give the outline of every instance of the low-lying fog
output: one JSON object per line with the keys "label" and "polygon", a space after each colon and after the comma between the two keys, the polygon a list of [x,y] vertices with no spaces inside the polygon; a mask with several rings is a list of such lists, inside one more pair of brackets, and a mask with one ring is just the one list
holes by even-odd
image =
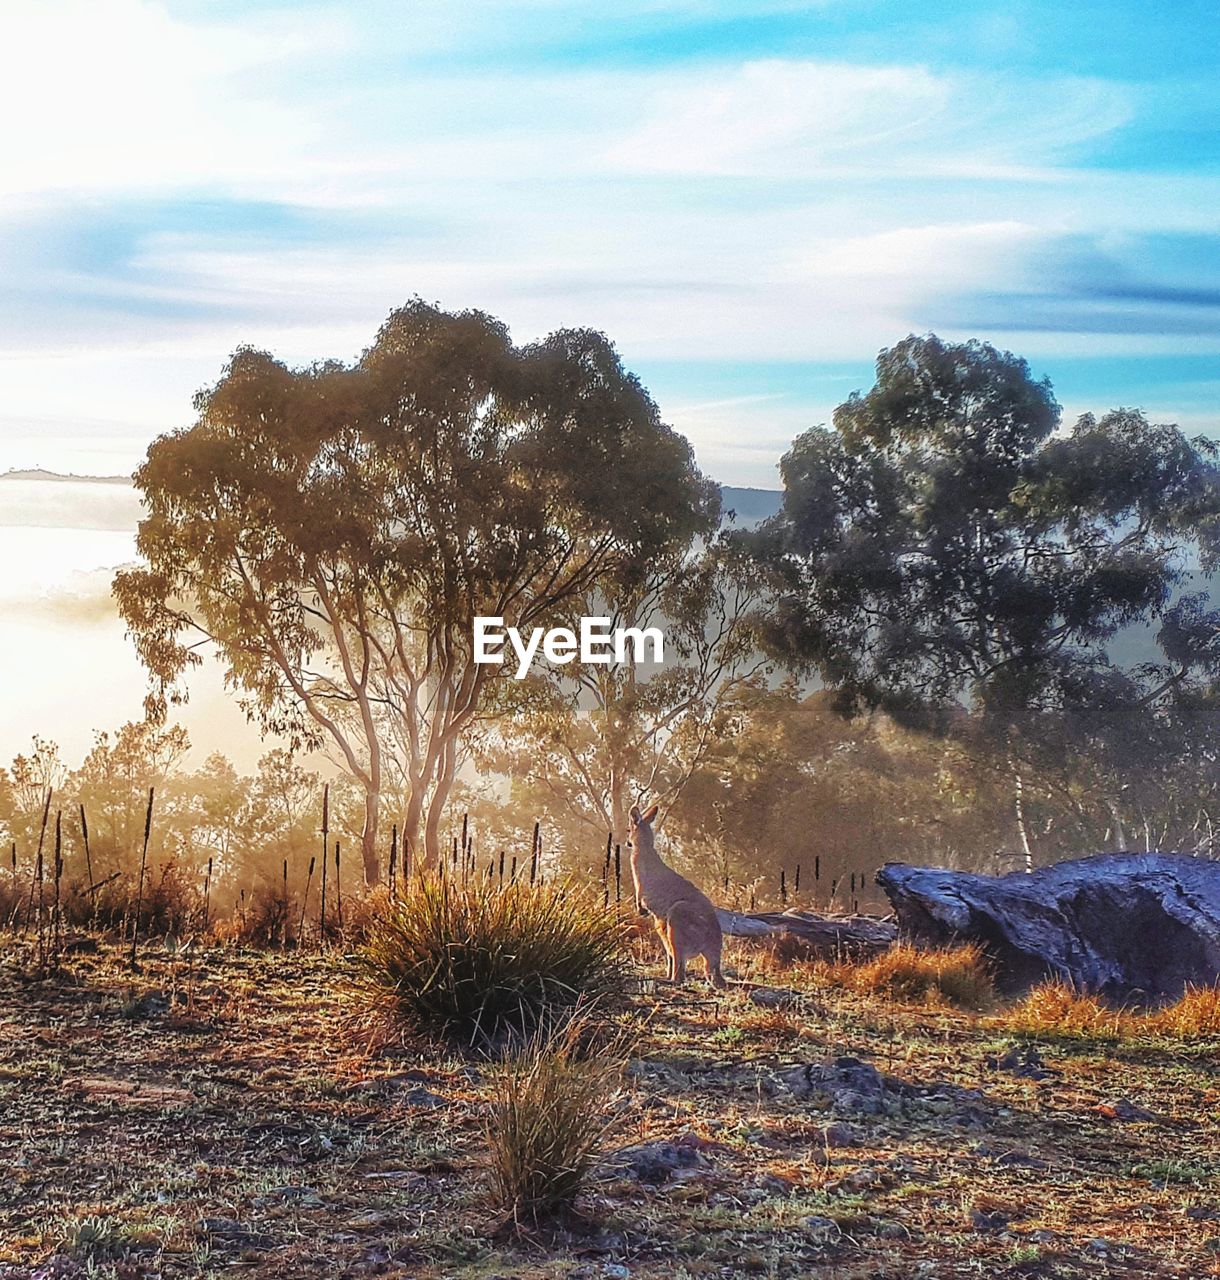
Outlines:
{"label": "low-lying fog", "polygon": [[[67,759],[76,763],[89,748],[95,731],[114,728],[141,715],[146,679],[116,611],[109,589],[114,569],[135,559],[134,532],[141,506],[129,483],[0,476],[0,766],[28,747],[35,732],[59,743]],[[222,750],[240,767],[252,766],[265,748],[223,690],[215,667],[207,667],[192,679],[192,701],[178,717],[189,729],[197,762],[213,750]]]}

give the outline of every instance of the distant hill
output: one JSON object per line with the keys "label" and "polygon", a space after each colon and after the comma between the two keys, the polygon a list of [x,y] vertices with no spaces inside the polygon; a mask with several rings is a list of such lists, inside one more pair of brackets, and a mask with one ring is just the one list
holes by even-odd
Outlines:
{"label": "distant hill", "polygon": [[731,511],[735,516],[735,523],[739,526],[747,526],[759,523],[773,515],[779,510],[783,494],[777,490],[721,485],[722,509],[726,517]]}
{"label": "distant hill", "polygon": [[33,469],[12,469],[0,474],[0,480],[73,482],[99,484],[131,485],[131,478],[127,476],[99,476],[58,473],[38,468]]}

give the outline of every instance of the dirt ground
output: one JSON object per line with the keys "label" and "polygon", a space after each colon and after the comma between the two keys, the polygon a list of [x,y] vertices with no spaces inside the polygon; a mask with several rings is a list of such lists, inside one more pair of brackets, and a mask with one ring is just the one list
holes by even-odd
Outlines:
{"label": "dirt ground", "polygon": [[741,955],[729,955],[730,991],[720,998],[698,982],[678,993],[643,982],[621,1015],[640,1038],[614,1110],[618,1122],[603,1169],[569,1223],[515,1234],[490,1202],[483,1127],[487,1066],[430,1052],[376,1047],[344,959],[211,950],[189,959],[150,945],[135,976],[114,946],[72,955],[55,978],[30,977],[17,942],[0,947],[0,1277],[194,1277],[236,1272],[255,1277],[574,1277],[813,1276],[853,1278],[1220,1276],[1220,1045],[1145,1041],[1021,1041],[1006,1033],[1001,1016],[901,1006],[836,990],[808,968],[758,976]]}

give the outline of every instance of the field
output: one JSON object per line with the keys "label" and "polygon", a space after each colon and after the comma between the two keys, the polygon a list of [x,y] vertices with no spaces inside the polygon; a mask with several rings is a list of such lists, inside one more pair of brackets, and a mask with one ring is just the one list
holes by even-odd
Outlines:
{"label": "field", "polygon": [[1003,1010],[976,1014],[852,993],[811,966],[767,973],[739,951],[728,954],[729,994],[718,999],[698,981],[677,994],[641,979],[615,1016],[638,1038],[622,1091],[607,1111],[617,1116],[604,1167],[571,1219],[545,1228],[516,1229],[490,1206],[484,1128],[489,1068],[372,1036],[346,959],[213,949],[188,959],[150,943],[134,976],[114,945],[70,954],[57,977],[30,978],[13,943],[0,958],[0,1270],[6,1280],[86,1276],[549,1277],[815,1276],[858,1277],[1220,1276],[1220,1044],[1106,1036],[1020,1039],[1007,1030]]}

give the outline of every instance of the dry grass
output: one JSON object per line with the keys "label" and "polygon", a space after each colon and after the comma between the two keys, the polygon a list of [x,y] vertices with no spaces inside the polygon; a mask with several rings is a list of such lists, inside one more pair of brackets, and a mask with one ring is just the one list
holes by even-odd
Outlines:
{"label": "dry grass", "polygon": [[615,1122],[611,1099],[622,1074],[622,1058],[617,1051],[589,1054],[581,1047],[585,1037],[582,1019],[574,1019],[558,1036],[536,1038],[521,1054],[507,1061],[494,1074],[485,1127],[496,1203],[516,1220],[534,1222],[571,1209],[588,1176],[602,1142]]}
{"label": "dry grass", "polygon": [[1189,987],[1176,1003],[1147,1016],[1146,1023],[1150,1029],[1162,1035],[1183,1040],[1216,1038],[1220,1037],[1220,985]]}
{"label": "dry grass", "polygon": [[922,950],[909,943],[900,943],[863,964],[837,966],[835,977],[857,993],[911,1002],[943,1002],[964,1009],[982,1009],[994,1001],[995,991],[988,962],[980,948],[972,944],[940,949]]}
{"label": "dry grass", "polygon": [[1007,1029],[1021,1034],[1076,1039],[1120,1039],[1129,1028],[1131,1017],[1129,1013],[1109,1007],[1097,996],[1080,991],[1062,980],[1046,981],[1031,989],[1024,998],[1004,1015],[1003,1022]]}
{"label": "dry grass", "polygon": [[624,982],[625,925],[621,917],[606,911],[593,897],[573,887],[512,885],[501,887],[484,878],[463,884],[419,876],[370,926],[361,959],[366,984],[386,998],[403,1028],[485,1051],[499,1051],[507,1043],[527,1041],[554,1025],[579,1004],[620,993]]}
{"label": "dry grass", "polygon": [[1109,1006],[1097,996],[1079,991],[1063,981],[1050,981],[1033,988],[1020,1002],[1001,1017],[1005,1029],[1022,1034],[1065,1039],[1117,1040],[1139,1038],[1161,1038],[1185,1041],[1220,1038],[1220,986],[1189,987],[1177,1002],[1152,1011],[1143,1012]]}
{"label": "dry grass", "polygon": [[[1217,1257],[1214,1053],[1166,1037],[1116,1051],[1107,1042],[1048,1043],[1041,1051],[1052,1076],[1040,1082],[984,1064],[997,1048],[997,1018],[887,1001],[825,983],[810,967],[794,967],[784,983],[820,1009],[785,1017],[696,989],[644,991],[626,997],[620,1019],[637,1037],[619,1092],[613,1079],[589,1092],[599,1116],[622,1115],[622,1129],[606,1145],[668,1143],[702,1158],[652,1186],[609,1157],[615,1175],[576,1195],[577,1217],[526,1230],[530,1194],[521,1196],[522,1231],[494,1234],[489,1126],[494,1102],[525,1095],[537,1080],[413,1044],[365,1050],[346,1036],[348,960],[334,953],[198,949],[193,998],[183,999],[184,958],[150,944],[132,974],[125,947],[101,936],[97,951],[68,953],[60,974],[29,981],[20,942],[0,938],[0,1274],[18,1280],[241,1275],[248,1280],[314,1280],[378,1274],[429,1280],[631,1274],[634,1280],[743,1275],[908,1280],[913,1276],[1078,1277],[1166,1280],[1213,1275]],[[919,1091],[884,1112],[796,1093],[784,1081],[793,1064],[830,1062],[849,1054]]]}

